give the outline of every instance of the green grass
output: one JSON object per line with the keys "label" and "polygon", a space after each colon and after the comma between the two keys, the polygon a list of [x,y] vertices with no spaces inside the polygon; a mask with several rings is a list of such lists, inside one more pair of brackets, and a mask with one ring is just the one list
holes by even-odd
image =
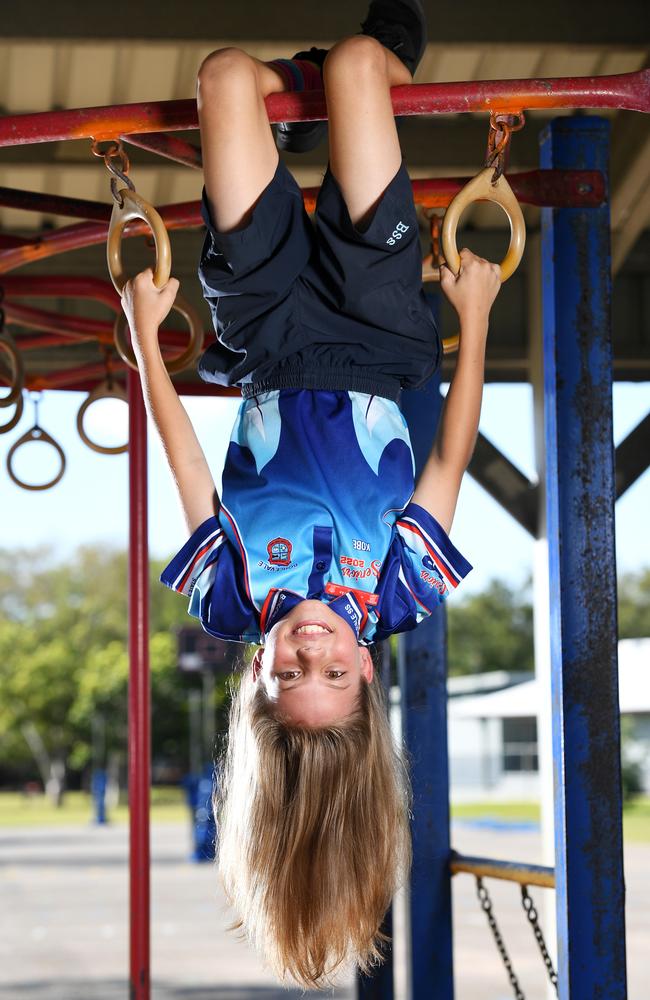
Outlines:
{"label": "green grass", "polygon": [[452,818],[464,819],[494,818],[499,820],[517,822],[539,822],[540,816],[540,808],[538,803],[528,801],[497,803],[488,802],[466,803],[451,806]]}
{"label": "green grass", "polygon": [[641,796],[627,803],[624,809],[624,839],[628,841],[650,843],[650,796]]}
{"label": "green grass", "polygon": [[[85,825],[94,821],[91,796],[83,792],[69,792],[65,794],[62,808],[56,809],[45,795],[27,797],[19,793],[9,792],[0,792],[0,827]],[[169,787],[153,787],[151,798],[151,822],[161,823],[188,820],[189,816],[182,789],[171,786]],[[109,811],[109,822],[116,824],[126,824],[128,820],[128,806],[124,803]]]}
{"label": "green grass", "polygon": [[[39,827],[88,824],[94,820],[90,795],[82,792],[70,792],[66,794],[63,806],[59,809],[54,808],[45,796],[28,797],[12,792],[0,792],[0,828],[23,826]],[[485,802],[465,803],[452,806],[452,817],[459,819],[495,818],[507,822],[540,822],[540,808],[537,802],[523,801],[502,803]],[[151,818],[153,823],[176,822],[189,820],[182,789],[174,786],[153,787],[151,795]],[[641,796],[626,804],[624,811],[624,838],[631,842],[650,843],[650,796]],[[110,823],[125,824],[128,820],[127,804],[122,804],[109,812]]]}
{"label": "green grass", "polygon": [[[525,801],[521,802],[494,803],[490,802],[465,803],[452,806],[451,813],[453,818],[462,819],[471,819],[492,818],[505,821],[520,822],[540,822],[540,807],[538,802]],[[625,804],[623,817],[624,827],[624,837],[625,841],[650,843],[650,796],[640,796]]]}

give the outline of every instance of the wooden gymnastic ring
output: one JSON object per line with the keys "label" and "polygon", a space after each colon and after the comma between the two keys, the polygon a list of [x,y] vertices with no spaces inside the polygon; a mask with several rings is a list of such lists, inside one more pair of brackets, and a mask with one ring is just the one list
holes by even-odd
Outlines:
{"label": "wooden gymnastic ring", "polygon": [[[172,309],[180,313],[186,320],[189,326],[190,338],[188,345],[180,355],[164,361],[167,371],[171,374],[177,373],[191,366],[197,361],[203,350],[204,333],[200,318],[193,306],[181,296],[177,295]],[[127,324],[126,316],[121,312],[116,318],[114,329],[114,341],[116,349],[122,359],[128,366],[137,371],[137,363],[133,349],[126,336]]]}
{"label": "wooden gymnastic ring", "polygon": [[89,448],[98,453],[108,455],[122,454],[128,450],[128,441],[122,446],[104,446],[92,441],[85,431],[83,422],[87,411],[95,402],[101,399],[118,399],[128,404],[127,394],[120,385],[115,383],[109,384],[107,379],[93,389],[82,403],[77,414],[77,430],[82,440]]}
{"label": "wooden gymnastic ring", "polygon": [[18,423],[22,416],[24,408],[24,401],[22,391],[16,400],[15,404],[16,408],[14,413],[7,423],[0,425],[0,434],[6,433],[12,430]]}
{"label": "wooden gymnastic ring", "polygon": [[[61,479],[66,469],[66,458],[62,448],[42,427],[33,426],[12,445],[7,455],[6,462],[7,472],[14,483],[25,490],[32,491],[43,491],[55,486]],[[42,484],[28,484],[19,479],[13,470],[12,463],[15,454],[19,448],[33,441],[39,441],[51,445],[58,453],[61,463],[60,470],[52,480]]]}
{"label": "wooden gymnastic ring", "polygon": [[[422,282],[440,281],[440,267],[433,267],[432,254],[429,254],[423,258]],[[443,354],[445,355],[453,353],[457,351],[460,343],[460,335],[456,333],[453,337],[441,338]]]}
{"label": "wooden gymnastic ring", "polygon": [[166,285],[171,273],[171,249],[168,233],[161,217],[155,209],[135,192],[125,187],[116,192],[122,203],[115,200],[109,225],[107,244],[107,260],[110,277],[120,296],[128,279],[122,267],[121,242],[124,229],[129,222],[141,218],[149,227],[153,235],[156,251],[156,261],[153,280],[156,287],[160,289]]}
{"label": "wooden gymnastic ring", "polygon": [[422,281],[423,283],[440,281],[440,268],[433,265],[433,255],[430,253],[423,258],[422,263]]}
{"label": "wooden gymnastic ring", "polygon": [[520,206],[505,176],[501,175],[495,185],[491,181],[495,170],[491,167],[487,167],[466,184],[454,198],[448,207],[443,222],[441,237],[444,257],[450,269],[455,275],[459,274],[461,263],[456,241],[457,226],[463,211],[471,204],[477,201],[491,201],[501,206],[509,219],[511,235],[509,248],[504,259],[500,265],[502,282],[506,281],[516,270],[523,256],[526,238],[526,226]]}
{"label": "wooden gymnastic ring", "polygon": [[22,390],[24,386],[24,369],[21,355],[12,340],[3,333],[0,333],[0,349],[4,350],[9,356],[13,371],[11,387],[7,396],[0,397],[0,408],[10,406],[17,403],[18,399],[22,397]]}

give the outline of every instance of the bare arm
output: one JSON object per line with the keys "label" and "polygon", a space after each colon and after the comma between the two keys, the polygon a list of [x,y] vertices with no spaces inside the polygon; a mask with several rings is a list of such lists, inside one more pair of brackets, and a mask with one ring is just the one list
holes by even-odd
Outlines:
{"label": "bare arm", "polygon": [[445,267],[441,273],[441,287],[458,312],[461,327],[459,352],[455,372],[442,411],[435,441],[414,493],[413,500],[434,516],[446,532],[450,532],[463,475],[473,453],[479,424],[484,376],[485,350],[490,309],[500,287],[499,267],[479,258],[467,250],[461,251],[461,271],[457,278]]}
{"label": "bare arm", "polygon": [[129,281],[124,290],[122,302],[131,329],[133,345],[142,385],[146,409],[159,435],[178,494],[188,530],[192,532],[218,509],[219,500],[210,470],[190,420],[179,398],[163,363],[158,343],[158,328],[171,308],[179,286],[178,280],[172,278],[164,288],[159,290],[154,286],[152,271],[148,269]]}

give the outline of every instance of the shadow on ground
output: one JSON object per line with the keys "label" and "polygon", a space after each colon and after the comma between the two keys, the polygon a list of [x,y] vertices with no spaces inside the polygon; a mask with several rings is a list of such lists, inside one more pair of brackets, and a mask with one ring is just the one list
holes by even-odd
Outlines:
{"label": "shadow on ground", "polygon": [[[152,995],[158,1000],[300,1000],[318,999],[323,1000],[338,1000],[350,995],[346,992],[304,992],[298,989],[252,985],[209,987],[187,987],[156,981],[152,984]],[[54,983],[36,981],[11,985],[0,985],[0,1000],[123,1000],[127,996],[128,986],[125,980],[97,982],[79,980],[71,981],[58,981]]]}

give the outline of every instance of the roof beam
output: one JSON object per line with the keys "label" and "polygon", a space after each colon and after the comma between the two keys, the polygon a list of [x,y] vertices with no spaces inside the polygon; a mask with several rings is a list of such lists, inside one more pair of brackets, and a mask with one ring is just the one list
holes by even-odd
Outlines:
{"label": "roof beam", "polygon": [[[77,0],[30,0],[30,4],[14,4],[3,26],[5,38],[90,39],[124,39],[127,25],[129,39],[155,39],[232,41],[241,39],[292,40],[300,43],[333,40],[356,31],[367,10],[367,0],[328,4],[297,3],[293,0],[249,0],[244,4],[220,2],[207,6],[203,0],[186,0],[181,6],[174,0],[115,0],[110,4],[85,4],[82,17]],[[610,0],[591,0],[587,13],[583,4],[566,4],[565,0],[546,0],[541,17],[539,6],[522,4],[517,0],[500,0],[497,17],[493,7],[480,0],[466,0],[464,4],[448,5],[442,18],[435,0],[424,0],[432,35],[438,43],[470,44],[474,42],[494,44],[630,45],[639,48],[639,33],[647,12],[645,0],[619,0],[614,17]]]}
{"label": "roof beam", "polygon": [[650,462],[650,412],[616,448],[616,499],[618,500],[623,494],[647,469]]}
{"label": "roof beam", "polygon": [[614,275],[619,271],[641,233],[650,223],[650,123],[646,116],[621,114],[617,120],[612,143],[611,183],[612,268]]}
{"label": "roof beam", "polygon": [[539,490],[538,486],[530,482],[526,476],[483,435],[479,433],[473,455],[468,467],[469,473],[532,537],[536,537],[538,520]]}

